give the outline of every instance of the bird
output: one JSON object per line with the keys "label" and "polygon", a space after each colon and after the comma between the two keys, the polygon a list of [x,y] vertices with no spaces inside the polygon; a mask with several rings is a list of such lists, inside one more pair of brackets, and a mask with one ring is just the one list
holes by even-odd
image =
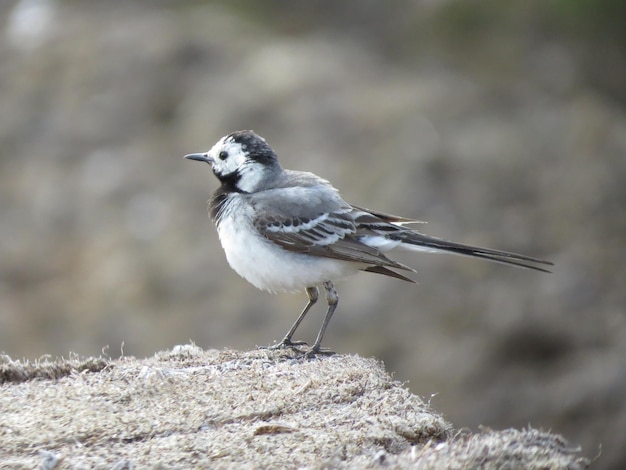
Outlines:
{"label": "bird", "polygon": [[186,154],[184,158],[209,164],[220,185],[212,194],[208,203],[210,216],[216,226],[220,242],[229,264],[235,272],[259,289],[273,293],[297,292],[304,289],[308,297],[308,302],[282,340],[271,348],[296,348],[307,343],[293,340],[293,336],[303,319],[318,300],[320,287],[324,287],[327,311],[314,343],[305,354],[312,355],[329,351],[321,348],[325,332],[340,300],[333,282],[363,271],[379,274],[409,282],[416,282],[405,275],[416,270],[385,255],[393,249],[433,253],[444,252],[475,257],[542,272],[550,272],[547,268],[552,262],[510,252],[471,246],[425,235],[410,226],[418,221],[346,203],[329,181],[309,172],[282,169],[276,153],[263,137],[250,130],[241,130],[223,136],[207,152]]}

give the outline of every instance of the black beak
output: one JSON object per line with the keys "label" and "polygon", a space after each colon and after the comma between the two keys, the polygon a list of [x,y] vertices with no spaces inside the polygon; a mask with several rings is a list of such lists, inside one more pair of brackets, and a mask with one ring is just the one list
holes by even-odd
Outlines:
{"label": "black beak", "polygon": [[214,162],[212,158],[208,157],[207,153],[192,153],[194,154],[189,154],[184,156],[184,158],[203,162],[210,164]]}

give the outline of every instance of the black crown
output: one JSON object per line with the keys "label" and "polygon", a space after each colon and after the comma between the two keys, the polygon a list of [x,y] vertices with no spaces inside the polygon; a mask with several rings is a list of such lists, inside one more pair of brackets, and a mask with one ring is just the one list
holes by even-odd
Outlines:
{"label": "black crown", "polygon": [[254,131],[248,130],[232,132],[228,137],[232,141],[241,145],[243,150],[247,152],[250,158],[264,164],[270,164],[277,161],[277,156],[274,151],[261,136],[257,135]]}

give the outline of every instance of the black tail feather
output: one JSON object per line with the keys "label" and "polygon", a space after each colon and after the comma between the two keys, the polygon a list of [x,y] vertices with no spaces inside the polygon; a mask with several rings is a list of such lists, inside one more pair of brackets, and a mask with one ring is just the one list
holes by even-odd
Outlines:
{"label": "black tail feather", "polygon": [[498,250],[476,247],[427,236],[415,231],[403,231],[393,237],[404,243],[420,247],[424,247],[439,251],[475,257],[543,272],[550,273],[549,270],[537,265],[548,266],[554,266],[552,262],[524,255]]}

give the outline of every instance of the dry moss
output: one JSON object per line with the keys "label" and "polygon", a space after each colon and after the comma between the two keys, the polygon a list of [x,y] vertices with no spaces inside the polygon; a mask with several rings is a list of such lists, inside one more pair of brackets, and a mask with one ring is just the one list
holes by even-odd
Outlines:
{"label": "dry moss", "polygon": [[79,373],[84,371],[91,372],[98,372],[105,368],[109,363],[108,359],[101,357],[95,358],[93,357],[82,359],[72,355],[69,359],[62,358],[54,360],[47,358],[32,362],[28,361],[18,361],[12,360],[8,355],[0,355],[0,384],[8,382],[18,383],[36,379],[58,379],[75,373]]}
{"label": "dry moss", "polygon": [[332,356],[307,360],[285,351],[206,351],[188,344],[143,360],[128,357],[113,361],[100,359],[48,361],[32,364],[4,359],[2,366],[0,441],[0,461],[3,468],[145,468],[261,468],[300,467],[375,468],[390,465],[394,468],[582,468],[585,463],[558,436],[531,430],[452,435],[451,425],[387,374],[379,362],[355,356]]}

